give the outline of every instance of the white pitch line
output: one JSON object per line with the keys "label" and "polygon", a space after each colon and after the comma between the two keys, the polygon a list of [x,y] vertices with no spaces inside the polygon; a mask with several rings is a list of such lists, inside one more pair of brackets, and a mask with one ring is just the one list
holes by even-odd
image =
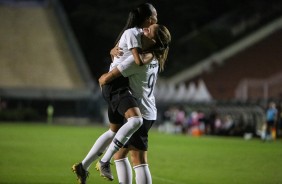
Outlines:
{"label": "white pitch line", "polygon": [[182,183],[171,180],[161,177],[156,176],[152,176],[153,179],[154,177],[154,179],[162,181],[167,183],[174,184],[184,184],[186,183]]}

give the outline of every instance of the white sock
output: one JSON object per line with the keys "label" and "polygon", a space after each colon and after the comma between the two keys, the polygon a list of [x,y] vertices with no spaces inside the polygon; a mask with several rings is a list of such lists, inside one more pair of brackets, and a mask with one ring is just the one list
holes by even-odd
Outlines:
{"label": "white sock", "polygon": [[136,184],[152,184],[152,180],[150,171],[148,165],[149,164],[140,164],[142,165],[138,165],[133,167],[135,171],[136,179],[135,177],[136,181]]}
{"label": "white sock", "polygon": [[100,155],[101,156],[114,137],[116,133],[111,130],[108,130],[98,138],[89,152],[82,162],[84,169],[88,170],[93,161],[97,159]]}
{"label": "white sock", "polygon": [[116,134],[116,135],[101,160],[103,162],[109,162],[114,154],[129,140],[133,133],[139,129],[143,122],[143,121],[142,117],[132,117],[127,119],[129,120],[120,128]]}
{"label": "white sock", "polygon": [[116,168],[119,184],[132,184],[132,172],[131,165],[127,157],[122,159],[116,160],[115,161]]}

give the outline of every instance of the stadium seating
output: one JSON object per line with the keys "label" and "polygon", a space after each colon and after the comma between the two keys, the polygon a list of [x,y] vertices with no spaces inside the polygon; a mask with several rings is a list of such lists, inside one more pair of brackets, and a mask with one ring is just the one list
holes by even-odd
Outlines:
{"label": "stadium seating", "polygon": [[70,53],[63,34],[58,25],[51,8],[39,7],[18,7],[0,6],[2,12],[0,17],[1,21],[1,35],[5,35],[5,37],[0,37],[1,50],[0,53],[1,60],[0,75],[0,86],[3,87],[41,88],[72,89],[83,88],[85,84],[83,82]]}

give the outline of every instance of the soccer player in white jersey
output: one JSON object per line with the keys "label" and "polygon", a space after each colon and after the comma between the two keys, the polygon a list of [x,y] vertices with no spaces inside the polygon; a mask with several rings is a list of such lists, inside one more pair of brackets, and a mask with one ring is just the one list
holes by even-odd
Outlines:
{"label": "soccer player in white jersey", "polygon": [[[130,50],[133,56],[134,56],[135,62],[138,66],[143,64],[141,59],[139,56],[141,47],[140,42],[140,36],[138,39],[138,34],[141,32],[143,28],[146,28],[153,24],[157,23],[158,19],[157,18],[157,12],[154,6],[150,3],[145,3],[140,5],[136,8],[130,11],[127,21],[126,25],[125,26],[119,34],[115,42],[115,47],[111,50],[110,54],[112,58],[113,61],[120,58],[121,57],[126,58],[124,57],[124,53]],[[131,53],[127,53],[126,55],[130,54]]]}
{"label": "soccer player in white jersey", "polygon": [[[129,139],[132,135],[143,123],[143,119],[138,104],[129,87],[128,78],[120,76],[117,80],[112,81],[106,85],[102,85],[102,93],[104,98],[108,103],[109,107],[108,112],[109,119],[112,124],[119,124],[123,121],[124,117],[127,121],[115,136],[113,140],[109,146],[106,152],[96,166],[97,170],[99,170],[101,175],[102,176],[110,180],[114,180],[110,170],[110,161],[112,157]],[[133,55],[134,60],[137,65],[141,66],[145,64],[144,61],[140,60],[139,51],[134,52],[134,48],[136,50],[141,48],[141,34],[140,28],[135,27],[134,28],[128,29],[123,33],[119,42],[119,47],[123,48],[124,55],[119,58],[114,58],[114,60],[110,67],[110,71],[124,60],[131,55]]]}
{"label": "soccer player in white jersey", "polygon": [[[129,144],[134,146],[136,148],[132,152],[132,158],[135,158],[133,164],[139,167],[135,167],[137,183],[140,184],[146,181],[151,180],[151,176],[148,168],[147,161],[146,153],[147,149],[147,134],[149,130],[156,118],[156,111],[153,94],[153,88],[155,83],[153,79],[153,75],[148,75],[144,69],[153,69],[154,73],[157,73],[158,67],[160,65],[162,70],[167,56],[168,49],[168,45],[170,41],[170,35],[167,29],[163,26],[153,25],[151,29],[145,29],[144,33],[153,35],[154,40],[145,37],[141,40],[143,40],[142,45],[145,45],[144,49],[150,46],[150,44],[155,46],[151,48],[154,55],[154,59],[158,58],[156,59],[160,62],[157,65],[156,60],[151,61],[151,65],[138,66],[141,70],[138,72],[144,72],[142,83],[147,87],[149,83],[149,90],[146,90],[148,95],[144,97],[139,96],[144,93],[136,94],[140,102],[147,102],[151,101],[147,107],[144,107],[145,103],[141,103],[143,104],[143,108],[142,116],[149,120],[145,120],[145,124],[133,135],[133,140],[128,142]],[[131,183],[132,179],[132,175],[129,161],[125,158],[119,160],[116,164],[119,169],[118,175],[119,181],[125,181],[125,183]],[[90,160],[91,162],[95,161],[90,159],[97,155],[101,154],[109,143],[108,143],[107,139],[103,139],[104,133],[96,142],[91,150],[85,159]],[[110,72],[114,73],[107,73],[111,77],[117,77],[121,74],[116,74],[116,68]],[[128,65],[127,61],[124,61],[124,65],[120,65],[125,69],[124,71],[126,74],[126,69]],[[122,119],[121,119],[120,124],[113,124],[114,126],[119,127],[122,125]],[[143,90],[145,87],[138,88],[137,90],[135,86],[135,91]],[[139,75],[134,81],[142,80]],[[127,59],[130,61],[132,65],[133,61],[132,57]],[[145,54],[152,59],[152,54]],[[124,118],[120,114],[118,118]],[[82,182],[86,183],[86,176],[84,181]],[[145,99],[150,96],[149,100]],[[84,170],[85,175],[87,175],[86,171]],[[145,80],[144,78],[144,77],[148,76]],[[153,110],[146,110],[150,108]],[[133,150],[130,146],[129,149]],[[129,76],[130,79],[133,76]],[[111,124],[111,130],[113,127]],[[133,66],[137,67],[136,65]],[[124,166],[125,168],[121,167]]]}
{"label": "soccer player in white jersey", "polygon": [[[143,119],[143,123],[140,128],[136,131],[120,151],[115,154],[115,162],[116,164],[119,182],[128,184],[132,182],[132,176],[128,174],[131,170],[130,164],[127,158],[127,154],[130,150],[133,164],[136,175],[136,184],[148,184],[152,183],[152,180],[149,168],[147,162],[148,134],[149,130],[157,118],[157,112],[154,95],[153,93],[159,69],[163,70],[165,61],[168,53],[168,44],[170,43],[171,37],[169,32],[164,26],[158,25],[151,25],[149,28],[154,36],[156,42],[153,48],[151,48],[153,55],[150,64],[145,65],[140,67],[135,64],[132,56],[125,60],[109,73],[105,74],[99,79],[100,85],[107,83],[121,75],[129,78],[130,87],[133,94],[137,99]],[[143,44],[143,49],[146,47],[144,42]]]}
{"label": "soccer player in white jersey", "polygon": [[117,49],[122,51],[122,54],[117,56],[118,57],[112,57],[113,62],[111,63],[110,70],[117,66],[120,62],[124,61],[127,57],[133,55],[135,63],[140,66],[144,64],[148,64],[140,56],[141,51],[142,47],[140,38],[140,34],[142,34],[143,28],[146,28],[153,24],[157,23],[157,13],[155,8],[151,4],[147,3],[140,5],[139,10],[138,8],[130,12],[128,21],[127,25],[120,34],[116,42]]}
{"label": "soccer player in white jersey", "polygon": [[[117,46],[110,51],[112,58],[118,58],[122,56],[124,51],[119,49],[123,49],[118,46],[119,42],[121,47],[123,43],[120,43],[120,39],[125,30],[132,28],[125,36],[126,40],[130,41],[130,37],[133,41],[136,35],[135,41],[127,42],[125,43],[128,49],[133,53],[130,53],[134,56],[135,60],[140,59],[138,52],[140,46],[138,42],[138,33],[142,30],[138,28],[143,28],[148,27],[153,24],[157,22],[157,14],[156,10],[152,4],[146,3],[140,5],[129,13],[129,16],[126,25],[118,37],[115,45]],[[122,125],[117,125],[115,126],[111,126],[110,130],[101,135],[97,140],[87,155],[81,163],[73,165],[72,168],[73,172],[77,175],[78,182],[82,184],[86,184],[86,179],[88,176],[88,170],[92,162],[98,158],[103,152],[106,148],[115,135],[118,129]],[[128,84],[128,81],[122,79],[118,82],[120,82],[121,86]],[[140,117],[139,119],[142,123],[141,114],[139,111]],[[119,86],[120,85],[115,85],[117,86],[112,86],[112,89]],[[139,60],[137,64],[141,65]],[[117,62],[122,60],[116,60]],[[110,67],[112,67],[116,64],[114,64]],[[138,58],[136,59],[136,55]],[[137,106],[137,102],[135,105]]]}

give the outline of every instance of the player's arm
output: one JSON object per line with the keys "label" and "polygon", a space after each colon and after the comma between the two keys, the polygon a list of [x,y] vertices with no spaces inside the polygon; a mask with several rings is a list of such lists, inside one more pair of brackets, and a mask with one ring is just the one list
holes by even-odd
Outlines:
{"label": "player's arm", "polygon": [[139,48],[132,48],[131,50],[135,63],[139,66],[145,65],[144,64],[142,58],[140,57],[141,49]]}
{"label": "player's arm", "polygon": [[115,68],[109,72],[102,75],[99,79],[99,85],[101,86],[106,84],[110,82],[116,78],[120,76],[121,76],[121,72],[116,68]]}
{"label": "player's arm", "polygon": [[134,48],[131,50],[132,52],[135,63],[139,66],[145,65],[151,62],[153,58],[153,54],[151,53],[145,53],[139,54],[141,53],[140,50],[141,52],[140,48]]}
{"label": "player's arm", "polygon": [[99,78],[99,82],[100,86],[104,85],[112,81],[118,77],[122,75],[125,77],[127,77],[137,72],[138,69],[136,68],[139,68],[134,61],[134,57],[132,56],[130,56],[115,68],[109,72],[104,74]]}
{"label": "player's arm", "polygon": [[115,47],[111,49],[110,53],[112,61],[113,61],[115,56],[116,57],[118,58],[123,55],[122,48],[118,47],[118,45],[117,43]]}
{"label": "player's arm", "polygon": [[[109,72],[104,74],[99,78],[99,82],[100,86],[104,85],[112,81],[118,77],[122,75],[125,77],[127,77],[137,72],[136,67],[138,67],[134,61],[134,57],[132,56],[130,56],[115,68]],[[151,62],[153,58],[154,57],[152,53],[143,53],[141,57],[143,58],[145,62]]]}

